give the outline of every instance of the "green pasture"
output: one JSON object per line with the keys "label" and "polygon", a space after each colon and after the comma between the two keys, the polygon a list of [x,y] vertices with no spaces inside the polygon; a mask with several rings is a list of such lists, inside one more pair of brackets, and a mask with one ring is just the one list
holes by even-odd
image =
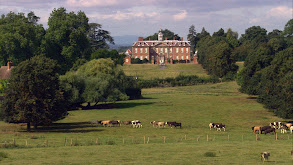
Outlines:
{"label": "green pasture", "polygon": [[[227,82],[223,83],[180,87],[142,89],[143,99],[138,100],[121,101],[114,104],[100,105],[95,109],[70,111],[68,117],[48,127],[43,127],[37,132],[25,133],[25,125],[7,124],[0,121],[0,141],[1,145],[0,152],[7,154],[7,158],[0,158],[0,164],[224,164],[262,164],[260,153],[266,151],[271,153],[269,164],[293,164],[290,153],[292,149],[293,137],[290,133],[282,134],[277,130],[277,141],[275,135],[271,134],[255,136],[252,132],[251,127],[257,125],[266,125],[273,121],[284,121],[269,112],[256,102],[255,98],[238,92],[238,85],[234,82]],[[91,120],[140,120],[144,128],[133,128],[129,126],[113,127],[105,127],[87,124]],[[176,121],[182,123],[182,129],[176,128],[153,128],[149,123],[153,121]],[[226,132],[221,131],[209,130],[208,126],[209,122],[221,122],[226,124]],[[214,153],[215,157],[204,156],[208,152]]]}
{"label": "green pasture", "polygon": [[207,77],[207,75],[203,68],[202,68],[200,64],[195,64],[189,63],[191,64],[166,64],[166,66],[162,68],[161,69],[159,65],[145,64],[139,64],[123,65],[123,69],[126,75],[131,76],[136,76],[141,79],[151,79],[158,78],[162,79],[164,78],[173,77],[173,78],[181,74],[182,75],[196,75],[200,77]]}

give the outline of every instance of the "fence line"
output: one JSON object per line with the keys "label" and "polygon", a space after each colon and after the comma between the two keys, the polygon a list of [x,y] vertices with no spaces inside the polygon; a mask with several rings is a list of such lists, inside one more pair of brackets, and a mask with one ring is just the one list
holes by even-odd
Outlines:
{"label": "fence line", "polygon": [[[13,138],[10,140],[4,140],[0,139],[0,148],[35,147],[55,147],[68,146],[68,141],[70,140],[70,146],[79,146],[102,145],[117,145],[121,144],[125,145],[134,144],[157,144],[164,143],[162,144],[169,143],[193,143],[204,142],[205,139],[201,140],[202,135],[193,136],[189,135],[188,139],[186,134],[182,136],[154,136],[152,137],[148,136],[136,137],[132,136],[112,137],[106,137],[86,138],[69,138],[65,137],[64,140],[59,140],[47,139],[43,137],[40,139],[36,138],[30,139],[19,139]],[[238,142],[253,141],[253,135],[230,136],[230,134],[224,135],[216,135],[210,136],[208,133],[206,136],[206,142],[222,141],[233,142]],[[277,133],[273,136],[263,136],[255,133],[255,141],[264,141],[269,140],[280,141],[293,140],[292,135],[278,135]]]}

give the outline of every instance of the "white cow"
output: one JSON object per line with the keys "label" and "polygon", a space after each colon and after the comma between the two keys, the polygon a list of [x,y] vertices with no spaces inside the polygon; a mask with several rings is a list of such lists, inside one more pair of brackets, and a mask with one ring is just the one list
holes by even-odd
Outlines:
{"label": "white cow", "polygon": [[140,121],[138,120],[133,120],[135,121],[131,121],[131,123],[134,129],[135,128],[142,128],[142,125]]}

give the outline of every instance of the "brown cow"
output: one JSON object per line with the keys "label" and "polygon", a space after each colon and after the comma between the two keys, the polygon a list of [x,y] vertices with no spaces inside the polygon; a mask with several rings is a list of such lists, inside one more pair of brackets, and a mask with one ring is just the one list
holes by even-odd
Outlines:
{"label": "brown cow", "polygon": [[106,126],[110,126],[110,120],[102,120],[98,122],[102,124],[100,125],[103,125],[105,127]]}
{"label": "brown cow", "polygon": [[261,126],[254,126],[253,128],[252,126],[253,133],[256,133],[257,130],[260,135],[261,133]]}
{"label": "brown cow", "polygon": [[[261,160],[264,161],[268,160],[268,158],[270,155],[270,153],[268,152],[264,152],[262,153],[261,154]],[[273,127],[273,129],[274,129],[274,128]]]}
{"label": "brown cow", "polygon": [[156,129],[158,126],[160,128],[161,127],[165,127],[165,122],[159,122],[153,121],[149,123],[152,124],[154,128],[156,125]]}
{"label": "brown cow", "polygon": [[131,123],[131,121],[123,121],[122,123],[125,125],[130,125]]}
{"label": "brown cow", "polygon": [[271,132],[275,133],[275,128],[270,128],[268,130],[267,128],[264,132],[266,136],[267,133],[271,133]]}

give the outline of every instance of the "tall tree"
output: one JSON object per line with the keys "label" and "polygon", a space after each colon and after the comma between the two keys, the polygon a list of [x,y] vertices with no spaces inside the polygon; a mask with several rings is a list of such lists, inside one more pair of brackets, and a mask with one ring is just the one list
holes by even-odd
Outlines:
{"label": "tall tree", "polygon": [[283,37],[284,36],[287,43],[287,45],[293,45],[293,19],[290,19],[286,24],[282,33]]}
{"label": "tall tree", "polygon": [[102,29],[102,25],[97,23],[89,23],[89,28],[88,35],[91,46],[94,52],[95,50],[102,48],[107,48],[108,50],[109,46],[108,43],[113,44],[115,44],[114,41],[113,37],[110,34],[110,32]]}
{"label": "tall tree", "polygon": [[[177,35],[179,34],[176,34],[173,32],[167,29],[161,30],[162,34],[163,32],[163,36],[164,38],[163,39],[167,38],[169,40],[174,40],[172,39],[179,40],[181,39],[181,37]],[[148,39],[153,40],[158,40],[158,33],[154,33],[154,34],[149,36],[143,39],[146,40],[150,40]]]}
{"label": "tall tree", "polygon": [[3,104],[4,116],[5,122],[16,123],[27,123],[27,130],[30,131],[30,123],[34,124],[35,128],[41,124],[48,124],[61,119],[67,115],[67,101],[63,99],[63,94],[59,88],[59,84],[58,73],[59,67],[56,61],[47,58],[43,56],[36,56],[28,60],[24,61],[20,63],[17,67],[13,68],[12,73],[11,79],[9,81],[8,87],[5,93],[5,98]]}
{"label": "tall tree", "polygon": [[293,73],[292,69],[293,63],[293,46],[290,47],[277,53],[270,66],[266,67],[263,71],[260,84],[261,88],[262,89],[258,98],[258,102],[259,101],[264,104],[266,108],[268,108],[272,111],[279,116],[283,118],[293,118]]}
{"label": "tall tree", "polygon": [[48,28],[45,36],[45,40],[42,45],[42,53],[51,58],[57,60],[61,67],[60,73],[63,73],[71,68],[77,59],[81,58],[88,59],[90,58],[91,49],[89,41],[87,35],[89,28],[88,19],[84,12],[80,11],[76,14],[73,12],[67,13],[65,8],[59,8],[53,10],[48,20]]}
{"label": "tall tree", "polygon": [[31,12],[26,16],[22,13],[15,14],[14,12],[11,12],[6,15],[2,15],[0,19],[0,61],[1,65],[5,65],[9,61],[13,61],[13,63],[17,65],[19,63],[36,55],[40,54],[40,46],[43,38],[45,34],[45,31],[42,25],[37,24],[39,17],[35,16],[34,12]]}
{"label": "tall tree", "polygon": [[188,32],[187,38],[190,42],[191,44],[191,48],[194,54],[195,50],[194,50],[196,46],[196,45],[199,40],[199,38],[197,36],[196,29],[195,31],[195,26],[193,25],[191,25],[189,29],[189,34]]}

